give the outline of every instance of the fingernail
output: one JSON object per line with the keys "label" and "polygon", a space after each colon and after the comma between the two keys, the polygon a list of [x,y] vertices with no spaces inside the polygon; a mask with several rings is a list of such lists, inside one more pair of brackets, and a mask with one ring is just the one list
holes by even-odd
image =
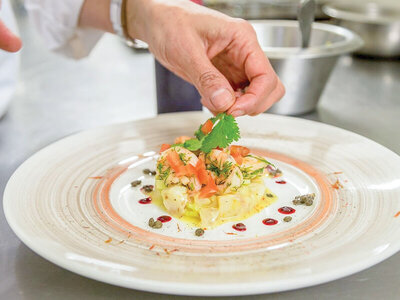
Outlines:
{"label": "fingernail", "polygon": [[241,110],[236,110],[232,112],[231,115],[235,117],[239,117],[245,115],[245,112]]}
{"label": "fingernail", "polygon": [[223,88],[216,91],[212,94],[211,99],[210,99],[212,104],[215,108],[217,110],[224,110],[228,109],[231,105],[234,99],[232,93],[227,89]]}

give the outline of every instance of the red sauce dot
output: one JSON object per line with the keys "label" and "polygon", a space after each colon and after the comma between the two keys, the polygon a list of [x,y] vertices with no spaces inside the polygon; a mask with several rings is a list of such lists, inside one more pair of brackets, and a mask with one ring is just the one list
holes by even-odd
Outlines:
{"label": "red sauce dot", "polygon": [[144,198],[139,200],[138,202],[141,204],[147,204],[151,203],[152,200],[151,197],[147,197],[149,198]]}
{"label": "red sauce dot", "polygon": [[163,223],[171,221],[172,218],[171,217],[167,215],[164,215],[159,217],[156,219]]}
{"label": "red sauce dot", "polygon": [[272,225],[276,225],[278,222],[277,220],[270,218],[266,218],[268,219],[265,219],[262,221],[264,225],[268,225],[268,226]]}
{"label": "red sauce dot", "polygon": [[242,223],[239,223],[235,224],[231,227],[234,229],[238,231],[246,231],[246,225]]}
{"label": "red sauce dot", "polygon": [[280,180],[275,182],[278,184],[284,184],[288,183],[284,180]]}
{"label": "red sauce dot", "polygon": [[295,213],[296,210],[294,208],[286,206],[279,208],[278,211],[283,214],[291,214]]}

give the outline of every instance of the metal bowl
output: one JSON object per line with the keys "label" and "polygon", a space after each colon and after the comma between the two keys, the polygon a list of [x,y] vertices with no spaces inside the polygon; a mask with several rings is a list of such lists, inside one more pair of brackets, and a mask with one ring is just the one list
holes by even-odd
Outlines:
{"label": "metal bowl", "polygon": [[[297,11],[300,0],[203,0],[204,5],[210,8],[217,10],[233,17],[239,17],[247,20],[262,19],[297,19]],[[324,19],[328,18],[322,11],[322,6],[327,0],[316,0],[317,7],[315,15],[317,19]]]}
{"label": "metal bowl", "polygon": [[323,7],[325,13],[335,19],[338,25],[345,27],[359,34],[364,41],[364,47],[357,51],[357,54],[368,55],[382,57],[393,57],[400,56],[400,2],[390,1],[381,1],[371,2],[365,1],[347,0],[334,2]]}
{"label": "metal bowl", "polygon": [[295,115],[307,113],[315,109],[318,101],[331,72],[339,56],[343,54],[351,52],[359,48],[363,45],[362,39],[349,30],[338,26],[320,23],[314,23],[312,30],[310,44],[309,48],[301,49],[301,38],[298,21],[282,20],[260,20],[251,22],[256,32],[260,45],[286,88],[286,93],[282,100],[274,105],[269,111],[273,113],[289,115]]}

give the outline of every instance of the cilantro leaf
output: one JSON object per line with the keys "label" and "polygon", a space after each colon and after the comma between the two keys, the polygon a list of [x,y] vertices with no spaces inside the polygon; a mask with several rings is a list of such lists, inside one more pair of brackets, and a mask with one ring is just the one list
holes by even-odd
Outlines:
{"label": "cilantro leaf", "polygon": [[195,133],[196,138],[191,139],[186,141],[182,146],[191,151],[195,151],[200,150],[206,153],[217,147],[224,148],[228,146],[234,141],[236,141],[240,138],[240,134],[238,126],[234,117],[225,113],[222,113],[210,119],[213,122],[214,126],[211,132],[207,134],[203,133],[202,129],[203,123]]}
{"label": "cilantro leaf", "polygon": [[214,124],[213,130],[207,135],[202,139],[202,144],[200,149],[204,152],[207,153],[213,149],[218,147],[222,148],[226,147],[234,141],[238,141],[240,137],[240,133],[239,128],[234,117],[225,113],[223,113],[218,115],[214,118],[212,120]]}
{"label": "cilantro leaf", "polygon": [[191,151],[196,151],[200,149],[202,145],[202,142],[200,140],[196,139],[191,139],[184,142],[183,147]]}
{"label": "cilantro leaf", "polygon": [[182,143],[176,143],[178,144],[173,144],[172,143],[171,148],[176,147],[182,147],[185,145]]}

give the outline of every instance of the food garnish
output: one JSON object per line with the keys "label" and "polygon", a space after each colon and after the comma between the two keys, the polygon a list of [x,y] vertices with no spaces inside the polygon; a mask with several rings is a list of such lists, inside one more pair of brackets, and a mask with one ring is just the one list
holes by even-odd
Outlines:
{"label": "food garnish", "polygon": [[150,204],[152,201],[151,197],[147,197],[147,198],[140,199],[138,202],[141,204]]}
{"label": "food garnish", "polygon": [[141,189],[141,191],[145,193],[146,194],[148,194],[152,192],[154,188],[154,186],[152,185],[144,185]]}
{"label": "food garnish", "polygon": [[141,184],[141,180],[134,180],[136,181],[132,181],[131,184],[132,187],[136,187],[140,185]]}
{"label": "food garnish", "polygon": [[241,223],[236,223],[238,224],[235,224],[231,227],[234,229],[238,231],[246,231],[246,229],[247,229],[245,224]]}
{"label": "food garnish", "polygon": [[154,218],[150,218],[148,222],[148,225],[151,227],[153,227],[155,223],[155,222]]}
{"label": "food garnish", "polygon": [[197,228],[195,232],[196,237],[197,236],[201,236],[204,235],[204,230],[201,228]]}
{"label": "food garnish", "polygon": [[294,200],[292,201],[294,205],[304,205],[309,206],[313,205],[313,202],[315,198],[315,193],[313,193],[309,194],[296,196]]}
{"label": "food garnish", "polygon": [[154,218],[150,218],[148,222],[148,225],[152,228],[156,229],[160,229],[163,225],[161,221],[160,220],[156,220],[155,222]]}
{"label": "food garnish", "polygon": [[343,186],[340,182],[338,178],[333,185],[332,183],[332,188],[337,189],[343,188]]}
{"label": "food garnish", "polygon": [[147,168],[143,170],[143,172],[145,175],[149,175],[154,176],[156,175],[156,171],[153,171]]}
{"label": "food garnish", "polygon": [[182,146],[187,149],[191,151],[195,151],[199,150],[205,153],[209,153],[213,149],[220,148],[224,148],[230,145],[233,141],[238,141],[240,137],[240,133],[239,128],[234,117],[225,113],[221,113],[215,117],[208,120],[195,132],[195,138],[185,141]]}
{"label": "food garnish", "polygon": [[275,225],[279,222],[278,221],[274,219],[270,218],[266,218],[268,219],[265,219],[262,221],[264,225],[270,226]]}
{"label": "food garnish", "polygon": [[[156,167],[155,186],[143,186],[142,191],[151,196],[153,203],[157,204],[169,214],[200,228],[212,228],[227,222],[239,221],[245,219],[258,212],[276,200],[276,196],[266,187],[263,178],[268,176],[272,178],[282,173],[265,158],[251,154],[248,147],[230,144],[240,139],[239,127],[233,116],[222,113],[208,120],[198,128],[193,137],[185,136],[177,137],[173,144],[162,144]],[[147,175],[151,175],[151,169],[142,170]]]}
{"label": "food garnish", "polygon": [[165,223],[171,221],[172,218],[170,216],[164,215],[159,217],[156,219],[163,223]]}
{"label": "food garnish", "polygon": [[293,219],[292,218],[291,216],[287,216],[282,220],[285,222],[289,222]]}
{"label": "food garnish", "polygon": [[291,214],[295,213],[296,210],[293,208],[288,206],[284,206],[280,208],[279,207],[278,211],[283,214]]}

